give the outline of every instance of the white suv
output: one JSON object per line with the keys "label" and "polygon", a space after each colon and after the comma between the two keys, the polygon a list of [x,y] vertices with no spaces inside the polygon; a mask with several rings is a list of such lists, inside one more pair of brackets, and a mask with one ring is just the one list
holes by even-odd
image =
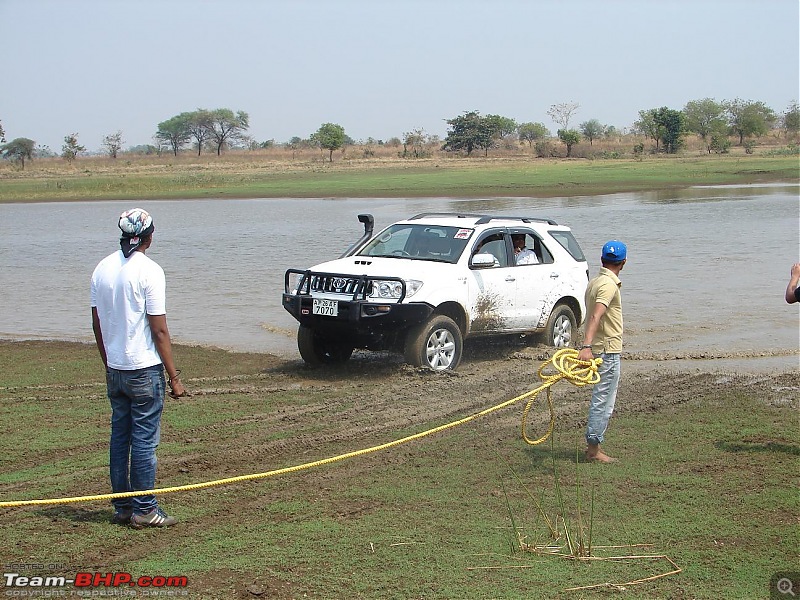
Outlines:
{"label": "white suv", "polygon": [[348,360],[355,348],[402,351],[408,363],[436,370],[456,369],[461,359],[464,339],[480,336],[511,334],[544,334],[545,343],[559,347],[570,346],[585,315],[584,295],[589,277],[587,262],[570,229],[548,219],[470,214],[423,213],[391,225],[374,236],[372,215],[358,215],[366,231],[340,258],[303,270],[287,269],[282,306],[300,322],[297,338],[300,355],[310,365],[331,364]]}

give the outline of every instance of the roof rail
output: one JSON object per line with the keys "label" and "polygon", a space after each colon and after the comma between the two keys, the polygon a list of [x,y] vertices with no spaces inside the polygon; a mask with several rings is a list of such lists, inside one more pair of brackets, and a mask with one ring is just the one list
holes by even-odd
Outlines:
{"label": "roof rail", "polygon": [[520,216],[513,216],[491,215],[472,213],[447,213],[429,212],[427,213],[421,213],[411,217],[407,220],[414,220],[433,217],[477,218],[476,225],[485,224],[495,220],[518,220],[525,223],[534,222],[546,223],[555,226],[559,224],[554,220],[546,218],[540,218]]}
{"label": "roof rail", "polygon": [[425,213],[421,213],[413,216],[406,220],[415,220],[424,218],[437,217],[475,218],[478,219],[487,216],[483,214],[471,213],[457,213],[435,212],[429,212]]}
{"label": "roof rail", "polygon": [[559,225],[555,220],[547,218],[540,218],[521,216],[484,215],[476,224],[484,224],[494,220],[519,220],[526,223],[533,222],[537,222],[546,223],[550,225]]}

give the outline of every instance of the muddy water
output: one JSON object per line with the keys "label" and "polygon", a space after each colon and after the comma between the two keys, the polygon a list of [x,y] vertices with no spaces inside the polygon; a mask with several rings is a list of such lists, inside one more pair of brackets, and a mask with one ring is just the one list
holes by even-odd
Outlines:
{"label": "muddy water", "polygon": [[710,357],[735,364],[739,358],[758,356],[780,368],[798,363],[798,307],[786,305],[783,298],[791,264],[798,260],[798,185],[690,188],[676,191],[542,199],[502,198],[483,200],[444,198],[402,199],[267,199],[16,204],[0,205],[0,337],[91,340],[88,280],[96,263],[117,247],[116,217],[125,209],[138,204],[152,212],[157,229],[150,255],[166,269],[168,281],[168,316],[173,337],[178,341],[297,356],[294,340],[295,322],[280,306],[284,270],[289,267],[303,268],[337,256],[363,231],[355,216],[365,211],[375,215],[377,229],[405,216],[428,211],[452,211],[548,217],[571,226],[589,259],[592,274],[599,268],[599,249],[605,240],[618,237],[629,244],[629,261],[622,273],[626,328],[625,349],[635,357]]}

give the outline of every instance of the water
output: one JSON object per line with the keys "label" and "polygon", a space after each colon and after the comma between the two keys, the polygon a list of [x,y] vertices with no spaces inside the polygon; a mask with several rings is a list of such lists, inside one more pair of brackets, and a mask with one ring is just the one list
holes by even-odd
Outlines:
{"label": "water", "polygon": [[572,227],[588,258],[592,275],[599,269],[599,249],[607,239],[618,238],[628,243],[629,259],[622,273],[626,329],[625,344],[628,352],[788,354],[796,365],[798,345],[798,309],[783,300],[791,264],[798,261],[799,185],[742,186],[726,186],[586,197],[465,199],[443,198],[403,199],[281,199],[142,201],[15,204],[0,205],[0,337],[19,339],[60,339],[92,341],[89,300],[89,278],[98,261],[119,247],[116,220],[121,211],[138,205],[152,212],[156,228],[153,245],[148,254],[166,270],[168,287],[168,318],[173,340],[245,351],[263,351],[296,358],[295,322],[281,307],[284,270],[290,267],[303,268],[339,256],[364,230],[355,217],[361,212],[373,213],[378,229],[407,216],[426,211],[468,212],[549,217]]}

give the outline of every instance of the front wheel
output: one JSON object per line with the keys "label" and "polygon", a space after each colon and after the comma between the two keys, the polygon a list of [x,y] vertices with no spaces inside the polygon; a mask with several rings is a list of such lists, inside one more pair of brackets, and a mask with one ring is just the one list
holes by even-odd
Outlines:
{"label": "front wheel", "polygon": [[316,366],[338,364],[346,362],[352,354],[354,347],[346,343],[329,340],[324,338],[317,333],[314,329],[301,325],[298,329],[297,340],[299,352],[304,361],[311,366]]}
{"label": "front wheel", "polygon": [[405,361],[414,366],[428,368],[435,371],[454,370],[460,362],[463,349],[463,339],[460,329],[452,319],[443,315],[436,315],[427,321],[411,329],[408,333],[405,345]]}
{"label": "front wheel", "polygon": [[544,335],[544,341],[546,345],[561,348],[572,347],[577,329],[576,318],[571,308],[565,304],[558,304],[554,308],[547,322]]}

